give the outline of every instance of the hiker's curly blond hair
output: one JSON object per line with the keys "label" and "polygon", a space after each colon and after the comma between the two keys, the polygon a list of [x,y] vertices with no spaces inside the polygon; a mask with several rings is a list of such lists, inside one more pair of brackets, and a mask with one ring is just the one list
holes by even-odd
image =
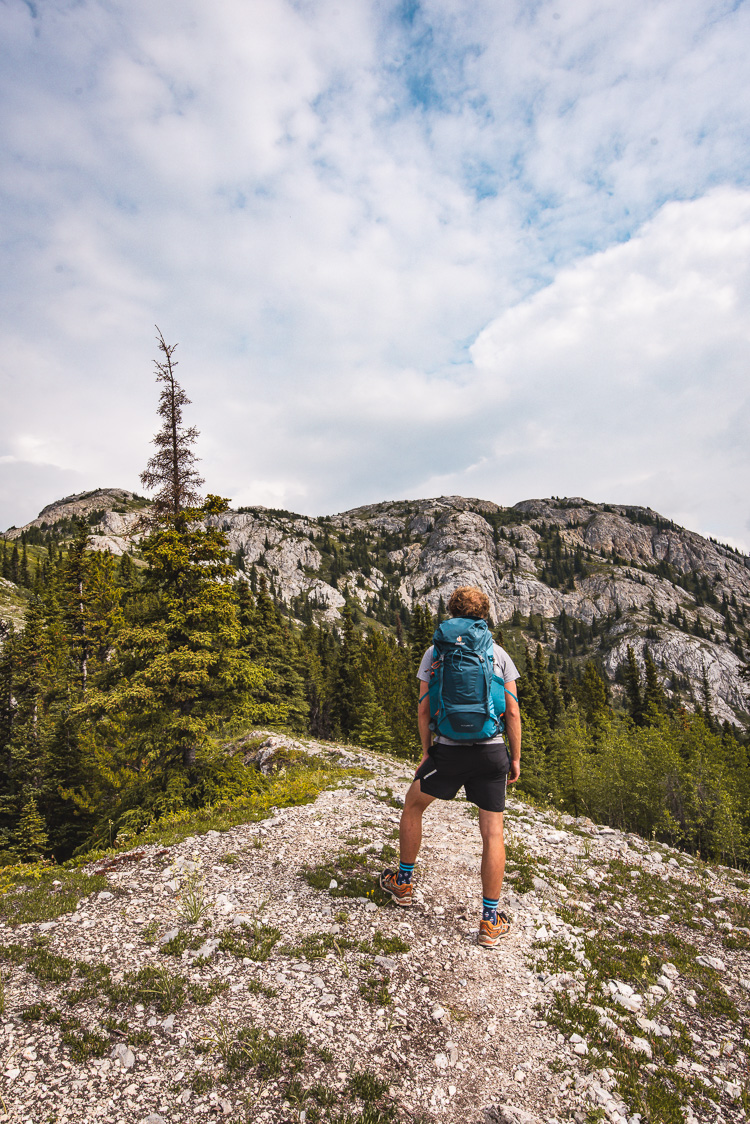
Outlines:
{"label": "hiker's curly blond hair", "polygon": [[478,619],[486,619],[489,614],[490,605],[488,596],[478,587],[464,586],[456,589],[451,596],[448,605],[448,610],[452,617],[458,617]]}

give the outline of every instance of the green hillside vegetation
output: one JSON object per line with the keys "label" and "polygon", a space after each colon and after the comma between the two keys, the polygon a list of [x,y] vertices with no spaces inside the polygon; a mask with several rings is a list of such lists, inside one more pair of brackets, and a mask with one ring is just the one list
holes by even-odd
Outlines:
{"label": "green hillside vegetation", "polygon": [[[177,521],[155,530],[142,544],[144,566],[86,549],[88,529],[83,523],[66,551],[53,544],[35,559],[25,630],[11,629],[0,655],[0,847],[7,863],[53,855],[58,860],[154,830],[157,823],[197,815],[202,808],[244,799],[258,791],[259,773],[219,748],[221,742],[257,724],[361,744],[375,750],[418,760],[416,670],[437,621],[419,603],[410,611],[381,600],[380,621],[346,609],[342,630],[311,620],[296,626],[275,602],[261,573],[254,583],[227,581],[234,573],[224,532],[197,528],[188,511]],[[521,790],[536,801],[669,842],[737,866],[748,865],[750,782],[746,740],[736,729],[715,723],[709,696],[692,712],[667,698],[651,660],[642,677],[633,658],[621,677],[625,704],[613,705],[612,689],[593,660],[578,656],[597,639],[578,622],[557,620],[555,649],[548,658],[542,640],[549,622],[517,616],[495,632],[521,668],[520,697],[525,724]],[[202,512],[221,510],[222,503],[212,498]]]}

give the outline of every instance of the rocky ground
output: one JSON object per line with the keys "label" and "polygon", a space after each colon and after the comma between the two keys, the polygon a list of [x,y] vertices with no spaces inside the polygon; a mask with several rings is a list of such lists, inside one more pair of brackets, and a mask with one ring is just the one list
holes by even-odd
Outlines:
{"label": "rocky ground", "polygon": [[0,928],[2,1036],[0,1120],[32,1124],[101,1120],[113,1124],[168,1124],[215,1119],[267,1122],[477,1121],[499,1124],[605,1120],[617,1122],[741,1121],[747,1117],[750,989],[748,884],[739,875],[585,821],[551,815],[512,797],[507,811],[508,875],[503,905],[513,920],[512,933],[496,952],[478,948],[480,840],[475,815],[463,800],[430,808],[416,880],[418,903],[408,912],[382,900],[373,875],[394,859],[399,810],[409,779],[406,763],[305,742],[309,753],[335,756],[350,772],[310,805],[281,809],[264,821],[186,839],[170,847],[151,845],[86,868],[97,879],[72,913]]}

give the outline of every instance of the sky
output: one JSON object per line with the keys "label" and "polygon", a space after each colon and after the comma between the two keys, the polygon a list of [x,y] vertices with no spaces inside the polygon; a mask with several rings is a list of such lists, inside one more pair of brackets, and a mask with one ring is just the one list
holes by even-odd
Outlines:
{"label": "sky", "polygon": [[98,487],[139,488],[156,425],[156,327],[177,347],[178,377],[192,400],[184,420],[197,426],[205,487],[239,505],[265,504],[315,516],[381,500],[460,494],[506,503],[553,495],[649,506],[685,526],[750,551],[750,3],[690,0],[264,0],[0,0],[0,527],[23,524],[61,496]]}

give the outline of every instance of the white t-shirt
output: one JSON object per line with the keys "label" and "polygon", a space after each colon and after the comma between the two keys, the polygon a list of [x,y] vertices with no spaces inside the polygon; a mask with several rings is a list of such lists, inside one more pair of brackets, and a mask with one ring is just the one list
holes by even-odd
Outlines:
{"label": "white t-shirt", "polygon": [[[508,653],[497,644],[493,642],[493,650],[494,672],[506,682],[516,680],[521,676]],[[426,651],[421,661],[416,677],[425,685],[424,690],[420,692],[420,697],[427,688],[433,656],[434,647],[430,646]],[[464,745],[467,743],[454,741],[441,735],[437,735],[433,737],[436,743],[448,745]],[[504,744],[504,738],[500,734],[495,737],[487,740],[481,744]]]}

